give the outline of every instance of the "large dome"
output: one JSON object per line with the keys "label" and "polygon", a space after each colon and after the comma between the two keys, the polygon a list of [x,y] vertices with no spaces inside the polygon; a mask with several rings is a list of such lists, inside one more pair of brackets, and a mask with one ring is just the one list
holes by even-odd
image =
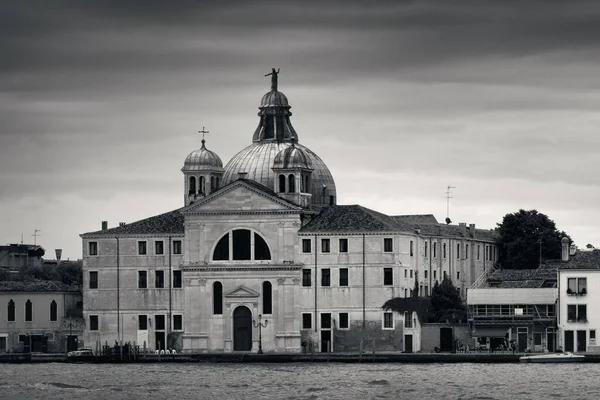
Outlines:
{"label": "large dome", "polygon": [[[255,142],[241,151],[230,160],[225,167],[225,171],[223,175],[223,184],[227,184],[236,180],[244,173],[243,177],[258,182],[274,190],[276,173],[272,170],[275,158],[280,151],[291,147],[291,141],[282,142],[272,141]],[[319,208],[330,204],[333,195],[333,204],[337,202],[335,183],[331,173],[321,158],[309,149],[296,143],[295,146],[301,149],[309,159],[313,170],[311,176],[310,192],[313,196],[311,201],[313,208]]]}

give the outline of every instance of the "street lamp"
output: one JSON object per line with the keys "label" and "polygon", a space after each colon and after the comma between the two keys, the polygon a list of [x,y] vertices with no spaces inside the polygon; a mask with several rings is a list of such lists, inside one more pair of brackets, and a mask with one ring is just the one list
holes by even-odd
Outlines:
{"label": "street lamp", "polygon": [[258,319],[258,323],[256,320],[252,320],[254,327],[259,329],[259,345],[258,354],[263,354],[262,345],[262,332],[261,330],[267,326],[268,322],[268,320],[264,319],[264,326],[261,321],[262,317],[263,316],[259,314]]}

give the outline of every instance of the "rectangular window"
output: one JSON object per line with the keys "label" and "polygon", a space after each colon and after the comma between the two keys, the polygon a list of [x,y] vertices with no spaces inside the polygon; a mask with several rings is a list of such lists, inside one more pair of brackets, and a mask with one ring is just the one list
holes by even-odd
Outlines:
{"label": "rectangular window", "polygon": [[591,341],[595,341],[596,337],[596,330],[590,330],[589,336],[590,340]]}
{"label": "rectangular window", "polygon": [[489,259],[489,246],[486,245],[485,248],[485,260],[488,261]]}
{"label": "rectangular window", "polygon": [[148,328],[148,324],[147,315],[139,315],[138,318],[138,330],[147,330]]}
{"label": "rectangular window", "polygon": [[163,315],[155,315],[155,330],[165,330],[165,316]]}
{"label": "rectangular window", "polygon": [[321,249],[322,253],[329,253],[330,251],[330,239],[321,239]]}
{"label": "rectangular window", "polygon": [[347,253],[348,251],[348,239],[346,238],[341,238],[343,239],[339,239],[339,252],[342,253]]}
{"label": "rectangular window", "polygon": [[310,287],[312,282],[311,275],[311,270],[309,269],[303,269],[302,272],[302,286],[306,287]]}
{"label": "rectangular window", "polygon": [[348,313],[339,313],[339,328],[341,329],[345,329],[349,328],[349,322]]}
{"label": "rectangular window", "polygon": [[578,278],[578,289],[577,291],[579,295],[583,295],[587,294],[587,282],[586,278]]}
{"label": "rectangular window", "polygon": [[428,297],[429,295],[429,287],[427,286],[425,286],[425,296]]}
{"label": "rectangular window", "polygon": [[385,268],[383,269],[384,279],[384,285],[393,285],[393,269],[391,268]]}
{"label": "rectangular window", "polygon": [[445,260],[446,256],[446,243],[443,243],[443,257]]}
{"label": "rectangular window", "polygon": [[404,312],[404,327],[407,328],[411,328],[413,327],[413,323],[411,315],[413,313],[409,312]]}
{"label": "rectangular window", "polygon": [[393,250],[393,239],[391,238],[384,238],[384,252],[392,252]]}
{"label": "rectangular window", "polygon": [[413,242],[411,239],[410,244],[410,249],[409,247],[410,255],[411,256],[415,255],[413,253]]}
{"label": "rectangular window", "polygon": [[587,322],[587,307],[585,304],[581,305],[581,304],[577,306],[577,321],[580,322]]}
{"label": "rectangular window", "polygon": [[92,256],[98,255],[98,246],[97,242],[89,242],[89,255]]}
{"label": "rectangular window", "polygon": [[330,286],[330,269],[326,268],[328,269],[322,269],[321,272],[322,272],[321,281],[322,286]]}
{"label": "rectangular window", "polygon": [[433,244],[433,258],[436,258],[437,256],[437,244],[435,241]]}
{"label": "rectangular window", "polygon": [[428,256],[428,242],[425,242],[424,245],[424,257],[427,258]]}
{"label": "rectangular window", "polygon": [[424,270],[424,279],[427,279],[428,277],[428,270]]}
{"label": "rectangular window", "polygon": [[412,280],[413,276],[413,271],[411,268],[410,273],[410,277]]}
{"label": "rectangular window", "polygon": [[155,273],[155,288],[163,288],[165,287],[164,276],[164,271],[162,270],[156,270]]}
{"label": "rectangular window", "polygon": [[339,286],[348,286],[349,281],[348,276],[348,268],[340,268],[339,273]]}
{"label": "rectangular window", "polygon": [[478,262],[480,260],[481,246],[482,245],[477,245],[477,258]]}
{"label": "rectangular window", "polygon": [[408,271],[408,269],[404,269],[404,277],[407,278],[408,276],[407,277]]}
{"label": "rectangular window", "polygon": [[174,240],[173,243],[173,254],[182,254],[182,241],[180,240]]}
{"label": "rectangular window", "polygon": [[434,269],[433,274],[433,279],[437,279],[436,275],[437,275],[436,271]]}
{"label": "rectangular window", "polygon": [[311,239],[302,239],[302,249],[303,253],[311,253]]}
{"label": "rectangular window", "polygon": [[146,289],[147,287],[147,271],[138,271],[138,288],[141,289]]}
{"label": "rectangular window", "polygon": [[312,329],[312,314],[310,313],[302,313],[302,329],[308,330],[306,329]]}
{"label": "rectangular window", "polygon": [[145,241],[139,241],[138,244],[138,254],[141,255],[146,255],[147,253],[147,242]]}
{"label": "rectangular window", "polygon": [[98,287],[98,271],[89,271],[89,288],[92,289],[97,289]]}
{"label": "rectangular window", "polygon": [[173,271],[173,282],[172,284],[173,288],[182,288],[182,271],[180,270],[177,270]]}
{"label": "rectangular window", "polygon": [[155,241],[155,255],[163,255],[164,253],[164,242],[162,241]]}
{"label": "rectangular window", "polygon": [[456,254],[457,252],[456,257],[458,259],[460,259],[460,243],[457,243],[457,249]]}
{"label": "rectangular window", "polygon": [[460,278],[460,271],[457,271],[457,280],[461,279]]}
{"label": "rectangular window", "polygon": [[321,316],[321,329],[331,329],[331,314],[329,313],[322,313]]}
{"label": "rectangular window", "polygon": [[90,331],[98,331],[99,329],[99,325],[98,316],[96,315],[90,315],[89,318],[90,327]]}
{"label": "rectangular window", "polygon": [[178,315],[176,314],[174,315],[173,316],[173,330],[178,331],[184,330],[183,329],[183,320],[182,315]]}
{"label": "rectangular window", "polygon": [[465,246],[465,259],[469,259],[469,246],[467,243]]}
{"label": "rectangular window", "polygon": [[383,315],[383,329],[394,329],[394,325],[393,314],[392,312],[384,312]]}
{"label": "rectangular window", "polygon": [[577,309],[576,305],[568,305],[567,308],[567,319],[569,322],[573,322],[577,320]]}

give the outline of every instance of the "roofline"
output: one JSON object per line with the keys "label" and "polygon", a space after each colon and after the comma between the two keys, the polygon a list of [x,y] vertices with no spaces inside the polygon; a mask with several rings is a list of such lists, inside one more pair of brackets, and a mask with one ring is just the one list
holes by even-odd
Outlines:
{"label": "roofline", "polygon": [[55,290],[24,290],[20,291],[10,290],[1,290],[0,288],[0,294],[3,293],[17,293],[15,294],[22,293],[77,293],[81,294],[83,293],[83,289],[79,290],[74,290],[70,291],[60,290],[61,291]]}
{"label": "roofline", "polygon": [[147,233],[141,234],[134,234],[128,233],[130,234],[100,233],[87,233],[78,235],[83,239],[92,238],[147,238],[162,237],[166,238],[171,237],[185,237],[185,232],[181,232],[179,233],[170,233],[148,234]]}

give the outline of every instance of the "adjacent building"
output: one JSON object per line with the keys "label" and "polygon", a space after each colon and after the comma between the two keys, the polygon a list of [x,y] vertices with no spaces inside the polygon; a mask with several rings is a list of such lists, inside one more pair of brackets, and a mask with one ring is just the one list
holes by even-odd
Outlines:
{"label": "adjacent building", "polygon": [[42,246],[27,244],[10,244],[6,245],[0,246],[0,268],[8,272],[17,274],[23,268],[41,267],[43,263],[43,256],[45,255],[45,251]]}

